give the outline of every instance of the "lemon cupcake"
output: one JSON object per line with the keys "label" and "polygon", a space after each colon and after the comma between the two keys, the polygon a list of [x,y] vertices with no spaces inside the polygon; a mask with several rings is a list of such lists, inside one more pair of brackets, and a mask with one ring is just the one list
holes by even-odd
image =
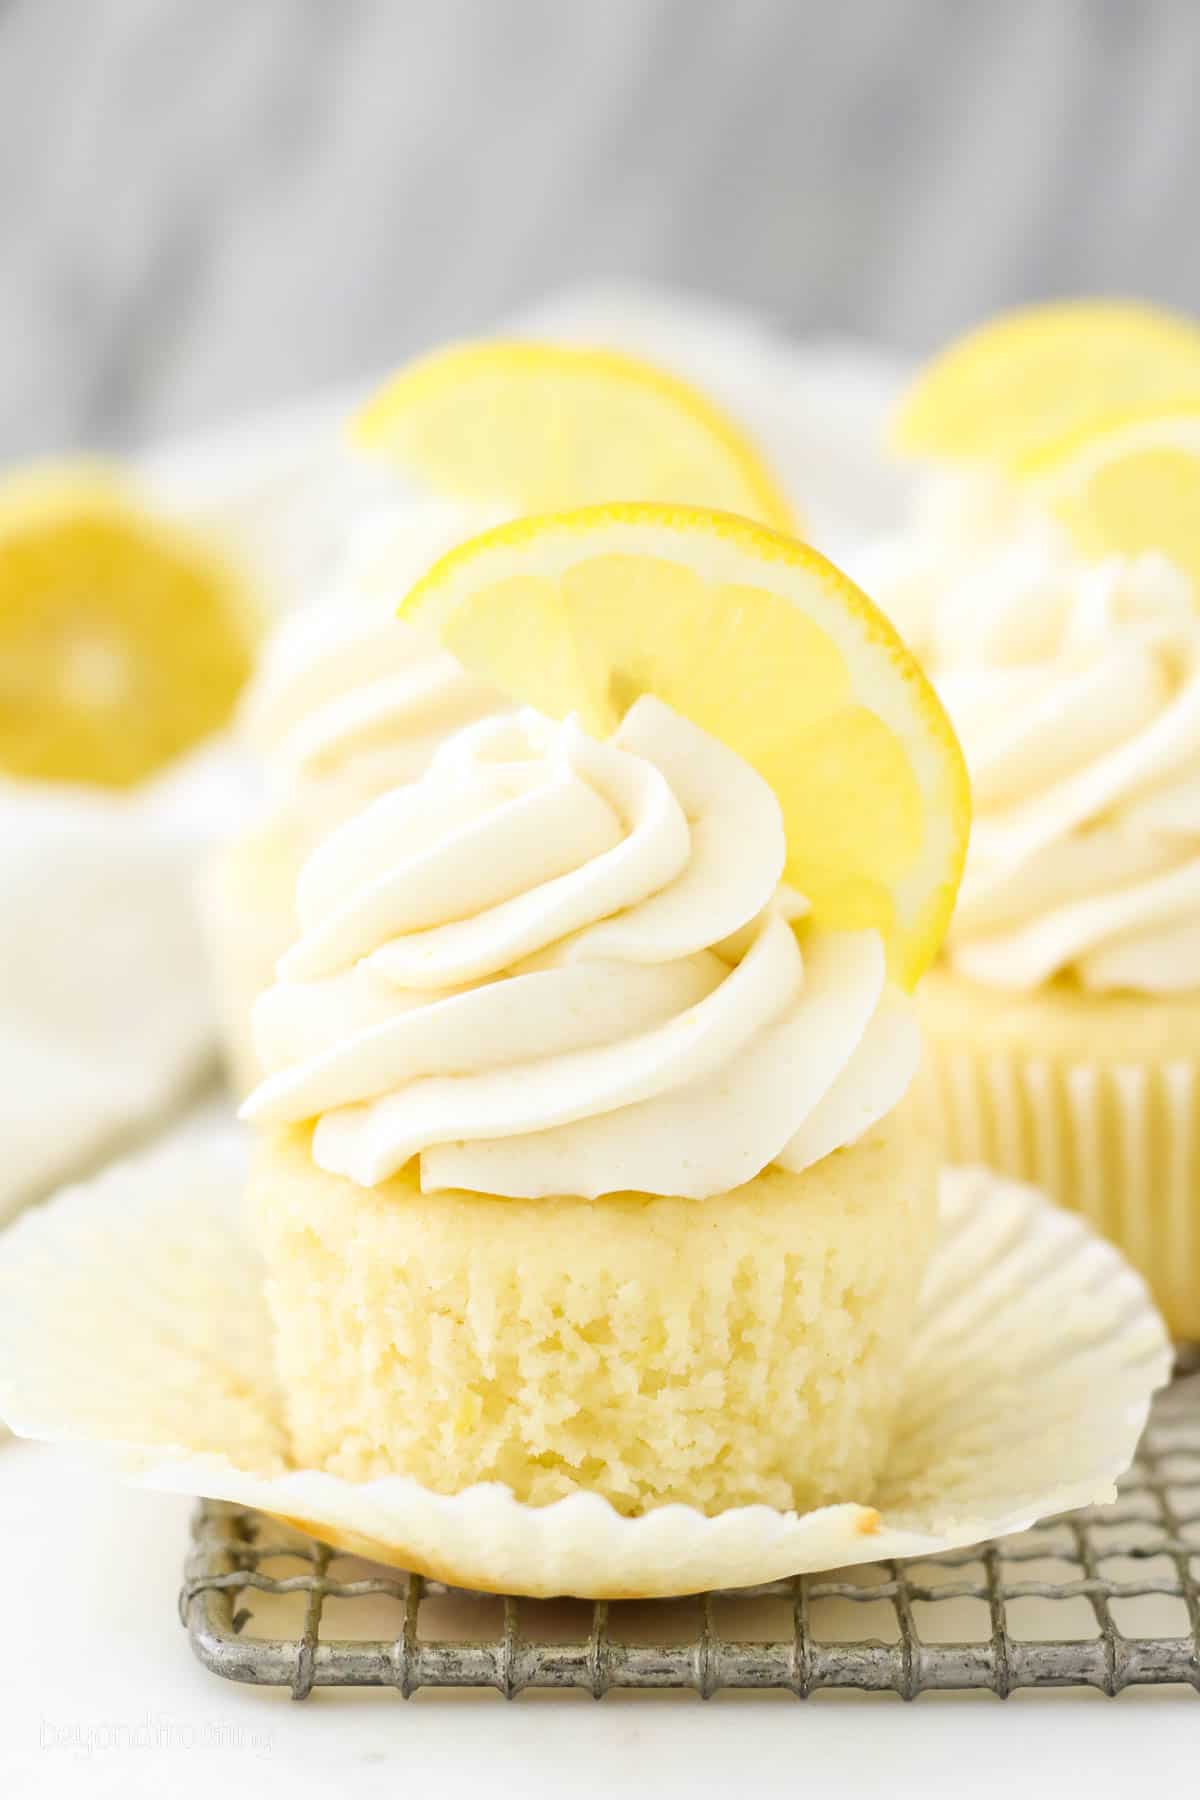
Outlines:
{"label": "lemon cupcake", "polygon": [[[524,639],[527,683],[563,682],[562,702],[585,699],[551,641],[549,607],[607,590],[601,616],[575,642],[612,711],[595,729],[530,710],[480,723],[447,740],[420,781],[378,798],[317,847],[296,885],[300,934],[254,1011],[256,1050],[268,1075],[243,1109],[259,1128],[251,1187],[295,1455],[352,1481],[403,1471],[440,1494],[493,1480],[534,1506],[587,1490],[632,1515],[677,1500],[709,1513],[756,1502],[787,1511],[870,1494],[887,1442],[935,1215],[936,1159],[902,1105],[919,1057],[913,1002],[898,979],[931,952],[952,901],[966,826],[958,751],[932,696],[880,619],[816,554],[738,520],[677,509],[624,506],[515,525],[448,556],[422,591],[421,607],[440,614],[458,598],[485,679],[509,656],[521,605],[540,592],[542,631]],[[849,831],[837,781],[855,789],[904,769],[890,812],[916,807],[919,828],[903,846]],[[712,584],[705,624],[727,626],[722,687],[675,634],[681,580]],[[723,739],[647,691],[622,714],[620,669],[644,687],[692,686],[694,713],[733,702]],[[780,792],[741,753],[750,735],[769,749]],[[764,738],[763,698],[779,681],[790,705]],[[766,685],[755,706],[737,677],[756,666]],[[802,899],[790,882],[807,871],[813,892]]]}
{"label": "lemon cupcake", "polygon": [[952,1158],[986,1160],[1085,1212],[1143,1271],[1177,1335],[1200,1335],[1200,604],[1200,414],[1179,406],[1179,396],[1200,391],[1200,331],[1192,321],[1126,303],[1079,302],[1033,309],[980,327],[921,373],[898,414],[900,443],[935,462],[920,484],[909,530],[869,554],[858,573],[924,659],[962,737],[973,781],[976,816],[968,871],[945,957],[922,987],[927,1052],[922,1096]]}

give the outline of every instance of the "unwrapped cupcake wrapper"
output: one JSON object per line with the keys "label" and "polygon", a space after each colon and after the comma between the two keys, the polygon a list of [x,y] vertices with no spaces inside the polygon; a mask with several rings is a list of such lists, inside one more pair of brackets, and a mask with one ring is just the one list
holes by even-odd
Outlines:
{"label": "unwrapped cupcake wrapper", "polygon": [[927,1033],[919,1099],[950,1160],[985,1163],[1017,1179],[1035,1183],[1060,1202],[1085,1215],[1100,1233],[1118,1245],[1146,1279],[1176,1338],[1200,1340],[1200,1064],[1187,1058],[1157,1063],[1092,1063],[935,1039]]}
{"label": "unwrapped cupcake wrapper", "polygon": [[875,1490],[804,1514],[743,1505],[710,1517],[679,1503],[627,1518],[587,1491],[539,1508],[523,1504],[497,1482],[439,1494],[401,1473],[357,1484],[292,1461],[258,1254],[246,1231],[241,1158],[225,1132],[194,1129],[31,1212],[0,1239],[0,1412],[20,1434],[92,1452],[136,1484],[239,1502],[300,1524],[327,1541],[461,1585],[538,1595],[651,1596],[754,1584],[810,1570],[944,1551],[1024,1528],[1040,1517],[1113,1497],[1171,1362],[1163,1328],[1140,1280],[1109,1245],[1033,1191],[980,1170],[948,1171],[942,1180],[940,1233],[923,1288],[893,1444]]}

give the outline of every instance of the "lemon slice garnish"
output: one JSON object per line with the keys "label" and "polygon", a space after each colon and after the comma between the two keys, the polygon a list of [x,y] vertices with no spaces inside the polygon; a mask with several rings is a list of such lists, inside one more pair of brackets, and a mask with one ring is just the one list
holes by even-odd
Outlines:
{"label": "lemon slice garnish", "polygon": [[521,701],[559,717],[574,711],[597,736],[611,732],[637,696],[648,691],[736,750],[769,781],[782,805],[789,849],[786,877],[808,898],[819,923],[842,928],[876,927],[885,936],[897,978],[910,985],[932,960],[945,933],[961,873],[969,819],[968,781],[957,740],[932,689],[887,621],[852,583],[812,548],[747,520],[694,508],[630,503],[516,521],[475,538],[443,558],[406,597],[400,616],[432,628],[469,669]]}
{"label": "lemon slice garnish", "polygon": [[734,422],[687,383],[642,360],[608,350],[518,341],[469,343],[438,351],[407,366],[369,401],[352,424],[353,437],[363,447],[384,453],[426,486],[466,500],[505,503],[526,514],[617,500],[680,502],[734,511],[786,530],[794,523],[788,503],[754,448]]}
{"label": "lemon slice garnish", "polygon": [[896,445],[906,453],[946,461],[985,461],[1005,468],[1067,435],[1085,432],[1116,413],[1172,406],[1200,399],[1200,324],[1167,311],[1134,303],[1094,300],[1053,303],[1012,312],[982,325],[950,345],[920,372],[899,407],[894,426]]}
{"label": "lemon slice garnish", "polygon": [[1066,525],[1081,552],[1089,557],[1159,551],[1192,576],[1200,593],[1200,406],[1194,409],[1124,416],[1073,435],[1024,460],[1019,471],[1032,496]]}
{"label": "lemon slice garnish", "polygon": [[0,484],[0,771],[17,778],[128,788],[225,724],[251,667],[252,614],[245,588],[231,570],[203,544],[143,508],[107,470],[72,466],[23,472]]}

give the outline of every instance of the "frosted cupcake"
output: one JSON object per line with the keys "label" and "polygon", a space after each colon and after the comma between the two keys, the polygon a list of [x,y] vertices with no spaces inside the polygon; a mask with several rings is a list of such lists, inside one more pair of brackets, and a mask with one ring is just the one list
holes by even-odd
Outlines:
{"label": "frosted cupcake", "polygon": [[964,740],[977,807],[972,852],[947,955],[922,991],[929,1050],[924,1094],[953,1157],[983,1159],[1039,1183],[1092,1218],[1142,1268],[1177,1335],[1200,1335],[1200,909],[1200,413],[1180,397],[1200,392],[1200,331],[1194,321],[1130,303],[1080,300],[1016,312],[973,331],[921,371],[897,414],[898,443],[927,462],[909,530],[871,553],[857,572],[926,662]]}
{"label": "frosted cupcake", "polygon": [[[678,509],[624,507],[512,525],[445,559],[444,580],[470,584],[466,613],[482,664],[518,652],[568,685],[636,631],[644,683],[657,641],[688,675],[696,710],[706,710],[707,665],[674,636],[681,580],[721,575],[697,635],[724,617],[731,736],[763,730],[778,682],[790,698],[771,735],[782,795],[730,744],[647,692],[607,735],[530,710],[471,726],[444,744],[421,781],[380,797],[317,847],[296,886],[300,934],[254,1013],[256,1051],[268,1075],[243,1109],[260,1129],[250,1193],[265,1251],[278,1361],[297,1458],[353,1481],[403,1471],[441,1494],[491,1480],[536,1506],[585,1489],[630,1514],[678,1500],[708,1513],[757,1502],[787,1511],[870,1494],[887,1443],[935,1213],[935,1157],[902,1105],[920,1054],[911,999],[897,979],[910,929],[924,945],[951,904],[964,831],[956,749],[920,677],[880,619],[815,553],[737,520]],[[900,848],[856,834],[828,781],[903,780],[903,808],[940,796],[947,806]],[[550,607],[607,595],[571,665],[557,658]],[[884,869],[895,882],[889,932],[836,918],[884,903]],[[740,725],[742,661],[768,683]],[[536,636],[517,628],[534,593],[542,602]],[[821,896],[814,906],[790,882],[805,867]],[[827,763],[825,726],[843,747],[835,770]],[[807,824],[794,848],[787,821]]]}
{"label": "frosted cupcake", "polygon": [[262,766],[269,802],[260,820],[223,849],[206,882],[206,926],[229,1066],[238,1092],[248,1091],[260,1074],[250,1037],[250,1010],[272,978],[276,962],[296,933],[293,892],[303,858],[326,831],[372,796],[421,774],[447,734],[493,709],[499,700],[424,634],[396,624],[393,584],[408,585],[447,549],[494,519],[494,511],[432,504],[378,509],[361,524],[330,592],[282,624],[268,643],[242,706],[242,737]]}
{"label": "frosted cupcake", "polygon": [[472,729],[448,742],[421,783],[383,798],[330,838],[306,864],[297,894],[303,933],[255,1011],[256,1048],[269,1073],[247,1111],[278,1128],[262,1142],[251,1190],[270,1268],[269,1291],[296,1455],[308,1464],[357,1480],[402,1470],[441,1492],[492,1479],[537,1505],[586,1486],[625,1511],[682,1499],[709,1511],[757,1501],[786,1509],[868,1492],[886,1439],[915,1293],[934,1225],[934,1161],[896,1115],[918,1058],[912,1003],[888,983],[878,934],[816,934],[803,950],[791,926],[779,808],[766,784],[715,740],[646,698],[607,744],[533,714]]}
{"label": "frosted cupcake", "polygon": [[923,984],[921,1003],[928,1046],[924,1092],[953,1159],[982,1160],[1043,1185],[1121,1244],[1148,1279],[1176,1334],[1200,1334],[1200,612],[1190,580],[1160,555],[1083,563],[1048,523],[967,559],[952,558],[949,579],[913,583],[914,556],[905,556],[892,587],[879,560],[875,593],[911,619],[917,593],[925,614],[920,645],[963,742],[973,780],[975,817],[968,867],[945,958]]}

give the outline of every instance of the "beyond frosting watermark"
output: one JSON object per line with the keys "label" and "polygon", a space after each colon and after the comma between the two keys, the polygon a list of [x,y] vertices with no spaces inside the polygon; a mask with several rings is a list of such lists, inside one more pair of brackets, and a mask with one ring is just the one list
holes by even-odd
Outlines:
{"label": "beyond frosting watermark", "polygon": [[63,1752],[80,1757],[129,1752],[172,1754],[202,1751],[221,1751],[267,1758],[273,1751],[274,1733],[262,1727],[225,1719],[188,1720],[161,1713],[148,1714],[140,1721],[106,1719],[58,1721],[43,1717],[40,1723],[39,1747],[46,1752]]}

